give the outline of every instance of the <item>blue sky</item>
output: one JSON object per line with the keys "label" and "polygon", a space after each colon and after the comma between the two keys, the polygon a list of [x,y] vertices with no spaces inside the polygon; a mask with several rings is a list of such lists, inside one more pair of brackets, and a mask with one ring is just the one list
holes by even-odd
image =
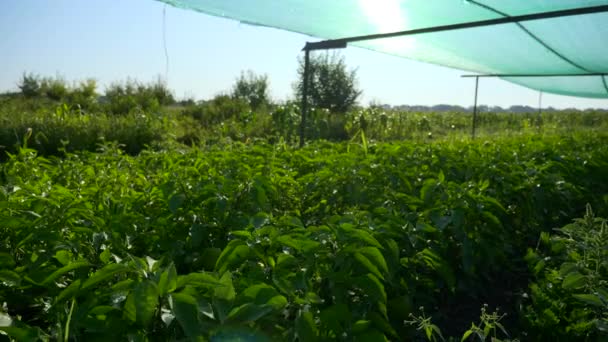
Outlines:
{"label": "blue sky", "polygon": [[[165,74],[165,58],[163,46],[163,4],[153,0],[5,0],[0,5],[0,91],[15,90],[17,82],[24,71],[47,76],[60,75],[71,81],[92,77],[99,81],[101,90],[111,82],[129,77],[144,81],[151,81]],[[284,100],[292,96],[292,85],[296,77],[297,58],[306,41],[315,39],[301,35],[272,29],[251,26],[167,6],[166,11],[166,29],[169,64],[168,82],[178,98],[189,97],[205,99],[228,90],[241,71],[249,69],[269,76],[273,99]],[[471,106],[473,101],[474,80],[460,78],[462,72],[352,47],[342,51],[349,66],[358,68],[359,83],[364,92],[363,105],[372,100],[382,103],[418,105],[449,104]],[[482,79],[480,83],[479,102],[483,104],[505,106],[516,104],[536,106],[538,102],[538,92],[493,79]],[[608,108],[608,100],[585,99],[544,94],[543,106],[587,108]]]}

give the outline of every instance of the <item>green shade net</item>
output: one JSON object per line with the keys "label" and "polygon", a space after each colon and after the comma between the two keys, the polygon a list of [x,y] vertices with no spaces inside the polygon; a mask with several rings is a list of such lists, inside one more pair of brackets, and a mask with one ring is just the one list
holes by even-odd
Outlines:
{"label": "green shade net", "polygon": [[[381,52],[482,74],[519,75],[553,75],[608,74],[608,12],[597,13],[505,24],[359,42],[352,44]],[[604,5],[608,5],[608,0],[360,0],[159,0],[174,6],[237,20],[249,24],[271,27],[305,34],[323,39],[332,39],[433,27],[529,14]],[[585,97],[608,98],[608,76],[594,76],[526,77],[503,77],[508,81],[545,92]]]}

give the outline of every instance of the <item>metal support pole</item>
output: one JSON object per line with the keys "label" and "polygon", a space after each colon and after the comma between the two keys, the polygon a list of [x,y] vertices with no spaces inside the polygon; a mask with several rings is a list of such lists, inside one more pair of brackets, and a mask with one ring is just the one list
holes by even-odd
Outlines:
{"label": "metal support pole", "polygon": [[475,90],[474,105],[473,112],[472,133],[472,138],[475,139],[476,133],[477,113],[478,107],[477,109],[478,99],[478,95],[479,77],[475,77]]}
{"label": "metal support pole", "polygon": [[542,117],[542,102],[543,92],[541,91],[540,90],[539,95],[538,109],[537,122],[537,127],[540,132]]}
{"label": "metal support pole", "polygon": [[306,121],[308,113],[308,93],[310,73],[310,50],[306,48],[305,49],[304,71],[303,78],[302,103],[301,106],[301,116],[300,139],[300,147],[303,147],[305,142],[305,137]]}

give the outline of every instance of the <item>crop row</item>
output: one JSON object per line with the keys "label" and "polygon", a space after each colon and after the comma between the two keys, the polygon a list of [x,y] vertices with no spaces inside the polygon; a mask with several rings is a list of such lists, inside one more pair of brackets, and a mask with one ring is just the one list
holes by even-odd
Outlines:
{"label": "crop row", "polygon": [[[82,153],[47,159],[24,147],[0,166],[0,327],[17,340],[106,340],[128,336],[132,340],[220,340],[246,336],[258,340],[403,340],[426,334],[429,339],[438,336],[440,326],[444,335],[459,336],[477,319],[483,303],[510,313],[502,322],[480,333],[502,335],[503,323],[509,333],[534,338],[601,338],[601,320],[576,329],[561,329],[570,313],[541,305],[534,299],[549,295],[537,288],[559,280],[543,278],[539,237],[585,213],[587,202],[602,216],[607,207],[608,135],[590,134],[583,136],[528,136],[470,142],[351,144],[316,143],[297,151],[284,146],[231,144],[220,149],[171,149],[125,156],[116,145],[106,144],[99,153]],[[557,320],[545,319],[537,310],[551,311]],[[481,322],[491,322],[485,311]],[[434,325],[423,319],[428,314]]]}

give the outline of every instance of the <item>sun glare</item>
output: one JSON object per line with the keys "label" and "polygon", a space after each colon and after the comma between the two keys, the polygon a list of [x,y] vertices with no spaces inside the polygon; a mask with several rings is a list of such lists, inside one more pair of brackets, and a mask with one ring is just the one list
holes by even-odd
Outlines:
{"label": "sun glare", "polygon": [[[401,0],[359,0],[359,4],[361,9],[365,14],[370,22],[376,29],[377,33],[384,33],[400,31],[408,29],[407,17],[401,7]],[[368,44],[380,48],[386,52],[402,53],[407,50],[411,49],[414,43],[414,37],[402,37],[400,38],[395,38],[372,41]]]}

